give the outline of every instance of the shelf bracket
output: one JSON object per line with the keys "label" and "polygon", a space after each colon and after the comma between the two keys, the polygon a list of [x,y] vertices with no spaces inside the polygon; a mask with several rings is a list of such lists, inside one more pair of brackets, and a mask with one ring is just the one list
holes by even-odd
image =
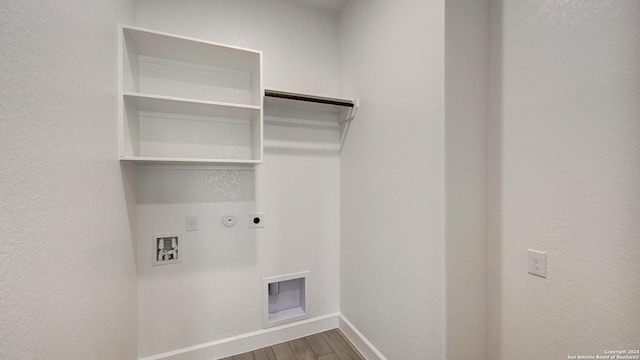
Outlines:
{"label": "shelf bracket", "polygon": [[[354,101],[354,106],[350,108],[346,115],[345,119],[338,121],[341,130],[340,139],[340,151],[342,151],[346,137],[348,133],[351,122],[355,119],[359,108],[360,103],[358,97]],[[346,124],[345,127],[341,125]]]}
{"label": "shelf bracket", "polygon": [[350,107],[346,115],[345,119],[339,120],[338,123],[341,124],[345,123],[350,122],[355,119],[356,116],[359,108],[359,100],[357,97],[354,101],[354,103],[353,107]]}

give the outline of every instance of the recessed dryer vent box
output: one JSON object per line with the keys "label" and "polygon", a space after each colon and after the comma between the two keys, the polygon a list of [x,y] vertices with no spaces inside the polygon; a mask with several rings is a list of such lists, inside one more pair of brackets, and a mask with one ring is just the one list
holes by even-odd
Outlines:
{"label": "recessed dryer vent box", "polygon": [[263,327],[267,328],[309,318],[307,303],[308,276],[309,271],[263,279],[263,310],[264,314],[263,321]]}

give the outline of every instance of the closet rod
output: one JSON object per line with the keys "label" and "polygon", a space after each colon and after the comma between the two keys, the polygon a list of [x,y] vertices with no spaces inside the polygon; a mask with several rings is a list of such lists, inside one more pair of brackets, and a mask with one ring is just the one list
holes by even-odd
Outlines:
{"label": "closet rod", "polygon": [[301,101],[332,105],[354,108],[354,102],[346,100],[308,95],[292,93],[282,92],[283,91],[269,90],[265,89],[265,96],[268,97],[278,98]]}

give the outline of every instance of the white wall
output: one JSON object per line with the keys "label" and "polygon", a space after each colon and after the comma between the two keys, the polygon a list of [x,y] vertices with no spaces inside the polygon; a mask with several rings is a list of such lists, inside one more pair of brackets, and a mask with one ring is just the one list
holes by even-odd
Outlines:
{"label": "white wall", "polygon": [[337,96],[339,88],[339,65],[338,18],[336,13],[292,0],[254,0],[215,1],[136,0],[136,24],[141,26],[243,47],[264,51],[264,88]]}
{"label": "white wall", "polygon": [[351,0],[340,13],[341,62],[341,93],[346,96],[358,96],[361,101],[361,110],[349,130],[342,153],[341,167],[341,312],[389,359],[444,359],[444,43],[444,3],[440,1],[377,1]]}
{"label": "white wall", "polygon": [[[490,146],[490,279],[490,359],[565,359],[569,355],[602,355],[605,349],[640,349],[640,216],[640,62],[640,2],[632,0],[606,2],[588,1],[549,2],[512,0],[492,2],[492,72],[492,94],[489,140]],[[527,248],[547,251],[547,279],[527,275]]]}
{"label": "white wall", "polygon": [[[290,125],[294,119],[326,121],[336,119],[319,114],[271,108],[265,111],[265,164],[258,165],[254,171],[138,169],[138,188],[139,356],[143,357],[242,334],[262,329],[262,278],[309,270],[309,311],[311,318],[339,311],[340,162],[339,151],[339,133],[338,128]],[[338,21],[337,14],[292,1],[269,0],[217,1],[137,1],[136,25],[264,51],[264,87],[330,95],[338,94]],[[151,267],[150,241],[153,233],[184,232],[186,215],[198,215],[200,231],[185,233],[182,264]],[[266,224],[264,229],[248,229],[248,214],[257,210],[266,214]],[[233,228],[224,228],[221,218],[228,213],[236,214],[239,223]]]}
{"label": "white wall", "polygon": [[446,217],[446,318],[447,358],[451,360],[460,359],[486,359],[487,353],[488,270],[487,265],[487,144],[489,29],[488,24],[489,10],[488,1],[456,1],[445,1],[445,107]]}
{"label": "white wall", "polygon": [[129,174],[122,173],[117,157],[117,23],[131,21],[134,5],[128,1],[93,1],[68,2],[32,1],[4,1],[0,12],[0,168],[0,359],[136,359],[136,280],[134,250],[131,235],[135,230],[127,217],[127,196],[131,195]]}

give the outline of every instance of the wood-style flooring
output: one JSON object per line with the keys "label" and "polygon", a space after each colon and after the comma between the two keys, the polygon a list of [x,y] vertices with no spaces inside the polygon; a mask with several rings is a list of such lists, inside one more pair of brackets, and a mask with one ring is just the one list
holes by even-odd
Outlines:
{"label": "wood-style flooring", "polygon": [[366,360],[354,346],[339,329],[331,330],[301,338],[245,353],[225,358],[220,360]]}

